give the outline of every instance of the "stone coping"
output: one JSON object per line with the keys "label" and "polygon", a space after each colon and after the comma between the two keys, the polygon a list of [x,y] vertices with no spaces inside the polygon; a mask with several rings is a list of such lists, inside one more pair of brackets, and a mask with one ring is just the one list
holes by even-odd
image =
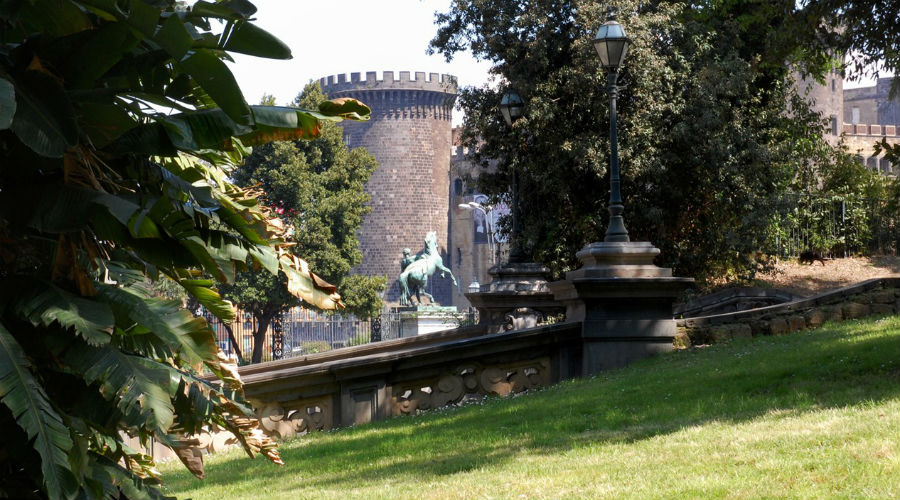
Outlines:
{"label": "stone coping", "polygon": [[744,287],[733,287],[697,297],[691,300],[675,305],[674,312],[676,316],[683,315],[690,317],[699,317],[704,310],[712,308],[741,299],[751,300],[756,299],[776,299],[782,302],[790,302],[802,299],[806,297],[776,288]]}
{"label": "stone coping", "polygon": [[680,327],[689,327],[709,326],[757,318],[768,315],[774,315],[792,311],[797,311],[821,305],[830,304],[852,296],[884,286],[895,288],[900,288],[900,278],[892,277],[872,279],[856,284],[786,303],[741,311],[691,318],[678,319],[676,324]]}
{"label": "stone coping", "polygon": [[557,342],[562,337],[579,338],[582,324],[573,322],[540,326],[535,328],[485,335],[472,335],[474,327],[469,328],[469,335],[454,336],[439,332],[412,338],[396,339],[408,342],[384,341],[378,344],[390,344],[389,348],[367,351],[361,350],[346,351],[343,356],[328,357],[316,355],[307,357],[304,363],[288,363],[270,362],[253,366],[263,368],[250,373],[240,373],[249,396],[256,392],[253,386],[318,374],[336,376],[341,372],[360,369],[370,373],[378,370],[377,365],[384,365],[403,360],[414,361],[417,357],[427,364],[426,358],[437,356],[444,358],[456,358],[462,350],[477,349],[482,355],[522,349],[525,343],[534,346],[536,338],[543,337],[547,343]]}
{"label": "stone coping", "polygon": [[410,337],[386,340],[356,346],[340,348],[325,352],[260,363],[239,367],[239,373],[242,378],[256,374],[273,370],[289,369],[295,367],[318,364],[331,361],[370,355],[410,347],[421,346],[449,340],[460,339],[484,335],[486,329],[482,326],[476,325],[474,326],[457,328]]}

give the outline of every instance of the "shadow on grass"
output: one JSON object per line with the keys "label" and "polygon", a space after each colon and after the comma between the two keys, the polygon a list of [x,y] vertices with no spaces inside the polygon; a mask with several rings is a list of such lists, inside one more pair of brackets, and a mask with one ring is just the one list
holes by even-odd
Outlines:
{"label": "shadow on grass", "polygon": [[[401,417],[290,443],[282,449],[287,469],[275,467],[261,460],[241,459],[207,466],[207,482],[222,484],[251,480],[255,482],[281,482],[286,474],[312,475],[302,482],[303,488],[348,488],[366,481],[413,477],[421,480],[500,464],[524,450],[550,454],[600,443],[632,442],[715,421],[741,423],[776,410],[799,413],[896,398],[900,393],[900,340],[900,317],[847,323],[781,337],[767,337],[707,348],[672,353],[588,380],[571,381],[533,394],[429,413],[415,418]],[[165,478],[172,490],[196,487],[184,473]]]}

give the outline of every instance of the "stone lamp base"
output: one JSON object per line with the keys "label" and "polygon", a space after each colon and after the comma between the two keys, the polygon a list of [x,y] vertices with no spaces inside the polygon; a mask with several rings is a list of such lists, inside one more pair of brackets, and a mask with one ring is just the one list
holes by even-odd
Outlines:
{"label": "stone lamp base", "polygon": [[566,305],[566,321],[582,321],[582,374],[586,376],[605,370],[622,367],[636,360],[655,354],[672,350],[676,327],[672,312],[673,304],[682,291],[693,283],[694,279],[673,277],[671,269],[656,266],[652,260],[661,252],[648,242],[599,242],[590,244],[576,254],[584,266],[566,274],[566,279],[548,284],[555,299]]}
{"label": "stone lamp base", "polygon": [[488,271],[492,278],[490,283],[481,286],[479,291],[464,294],[470,302],[479,312],[479,323],[487,326],[489,333],[493,333],[536,326],[543,318],[563,312],[564,306],[554,299],[547,282],[551,270],[540,264],[532,263],[505,263],[493,267]]}

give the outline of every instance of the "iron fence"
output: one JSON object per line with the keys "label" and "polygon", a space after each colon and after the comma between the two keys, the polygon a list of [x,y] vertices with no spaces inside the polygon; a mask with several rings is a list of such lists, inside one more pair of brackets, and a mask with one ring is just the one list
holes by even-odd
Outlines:
{"label": "iron fence", "polygon": [[897,254],[900,243],[900,217],[897,200],[827,196],[807,194],[793,194],[781,198],[777,203],[779,216],[775,222],[771,252],[785,257],[795,257],[804,251],[810,250],[818,252],[826,257],[845,257],[856,254],[878,255]]}
{"label": "iron fence", "polygon": [[[267,329],[263,341],[261,361],[268,361],[324,352],[329,350],[415,335],[410,332],[404,332],[400,314],[396,309],[385,311],[382,315],[362,320],[352,315],[324,314],[310,309],[294,308],[274,318]],[[215,333],[219,347],[228,355],[237,355],[245,365],[251,362],[254,345],[254,334],[259,325],[251,314],[239,314],[237,319],[229,325],[224,324],[217,318],[205,311],[201,311]],[[457,325],[451,324],[447,327],[472,325],[478,321],[474,311],[459,314]]]}

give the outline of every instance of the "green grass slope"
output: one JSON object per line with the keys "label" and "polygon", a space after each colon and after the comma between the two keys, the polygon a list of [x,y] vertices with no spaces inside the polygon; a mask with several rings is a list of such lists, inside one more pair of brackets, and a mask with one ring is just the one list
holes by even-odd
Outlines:
{"label": "green grass slope", "polygon": [[413,499],[534,498],[734,499],[789,498],[900,498],[900,317],[830,324],[815,330],[672,353],[588,380],[572,381],[535,393],[440,411],[413,418],[404,417],[343,430],[306,436],[282,445],[284,468],[244,457],[235,452],[208,458],[206,479],[198,482],[174,464],[162,467],[168,493],[198,500],[248,498],[296,499],[405,498]]}

